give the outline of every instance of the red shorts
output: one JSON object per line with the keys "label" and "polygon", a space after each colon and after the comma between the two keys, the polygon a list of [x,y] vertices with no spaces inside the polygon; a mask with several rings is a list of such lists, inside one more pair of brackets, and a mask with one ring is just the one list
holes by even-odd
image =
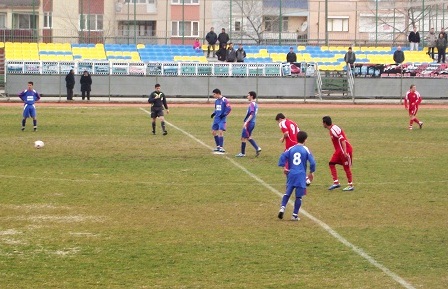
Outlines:
{"label": "red shorts", "polygon": [[331,159],[330,158],[330,163],[335,163],[335,164],[352,166],[352,160],[353,160],[352,156],[352,152],[348,152],[349,156],[349,158],[346,158],[344,154],[342,152],[338,151],[336,151],[333,155]]}
{"label": "red shorts", "polygon": [[412,106],[409,106],[409,115],[415,116],[417,114],[418,110],[418,106],[416,105]]}

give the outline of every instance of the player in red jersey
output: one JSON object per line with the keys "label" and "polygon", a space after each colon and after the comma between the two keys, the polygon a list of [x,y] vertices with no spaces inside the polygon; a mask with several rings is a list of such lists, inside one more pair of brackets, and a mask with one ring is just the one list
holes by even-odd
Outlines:
{"label": "player in red jersey", "polygon": [[406,94],[404,101],[405,109],[408,110],[410,119],[409,124],[409,130],[413,130],[413,122],[417,123],[418,124],[420,129],[422,128],[423,124],[423,122],[419,121],[416,116],[416,115],[418,111],[418,107],[422,100],[420,94],[416,89],[416,85],[412,84],[410,87],[410,89]]}
{"label": "player in red jersey", "polygon": [[[300,130],[297,124],[293,121],[286,118],[283,113],[278,113],[276,116],[275,120],[277,121],[280,128],[283,134],[282,138],[279,140],[283,143],[285,143],[285,151],[287,150],[298,143],[297,136],[298,138],[298,133]],[[284,168],[288,169],[289,167],[288,163],[286,163]],[[311,183],[309,182],[307,177],[307,186]]]}
{"label": "player in red jersey", "polygon": [[324,116],[323,119],[323,127],[329,130],[331,139],[335,149],[335,152],[330,160],[329,165],[333,180],[333,185],[329,187],[329,190],[333,190],[340,187],[336,168],[336,164],[342,165],[346,174],[348,182],[348,186],[343,189],[343,191],[354,191],[352,172],[351,173],[352,159],[353,149],[344,132],[339,126],[332,124],[331,116]]}
{"label": "player in red jersey", "polygon": [[287,119],[282,113],[278,113],[275,119],[278,123],[283,135],[280,141],[285,143],[285,150],[286,150],[293,146],[297,144],[297,137],[298,133],[300,130],[296,123],[291,120]]}

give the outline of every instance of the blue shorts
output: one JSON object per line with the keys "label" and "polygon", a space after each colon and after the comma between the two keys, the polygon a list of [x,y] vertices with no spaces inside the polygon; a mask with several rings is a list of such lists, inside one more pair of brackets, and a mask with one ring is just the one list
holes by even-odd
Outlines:
{"label": "blue shorts", "polygon": [[226,130],[226,121],[224,120],[217,120],[215,119],[212,125],[212,130],[215,131],[221,130],[224,131]]}
{"label": "blue shorts", "polygon": [[295,188],[295,196],[296,198],[303,197],[305,194],[306,196],[306,188],[296,187],[298,186],[287,185],[285,194],[289,196],[291,195]]}
{"label": "blue shorts", "polygon": [[23,118],[30,118],[28,117],[35,118],[36,116],[36,109],[34,105],[26,104],[25,103],[23,110]]}
{"label": "blue shorts", "polygon": [[242,129],[241,138],[247,138],[247,139],[251,137],[252,131],[253,131],[255,127],[255,123],[251,122],[249,122],[246,127]]}

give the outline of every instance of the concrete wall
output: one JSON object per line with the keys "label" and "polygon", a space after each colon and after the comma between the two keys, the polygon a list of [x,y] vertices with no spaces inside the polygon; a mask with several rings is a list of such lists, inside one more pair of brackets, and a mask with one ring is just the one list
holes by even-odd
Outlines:
{"label": "concrete wall", "polygon": [[[316,86],[314,78],[284,77],[212,77],[146,76],[92,75],[93,82],[91,96],[112,96],[135,97],[147,96],[153,91],[155,83],[160,83],[165,94],[174,97],[209,97],[213,88],[219,88],[225,96],[234,97],[244,97],[250,89],[256,91],[260,97],[273,98],[306,98],[315,97],[315,90]],[[448,79],[406,77],[404,78],[355,78],[354,91],[355,98],[385,98],[398,99],[403,97],[411,84],[415,84],[418,90],[424,98],[448,98]],[[33,81],[35,89],[42,94],[48,96],[60,96],[65,97],[66,93],[65,80],[65,75],[7,74],[5,92],[9,95],[15,95],[26,87],[28,81]],[[76,83],[74,91],[76,95],[80,95],[79,75],[75,75]]]}
{"label": "concrete wall", "polygon": [[[92,75],[92,96],[112,96],[135,97],[148,96],[154,89],[155,83],[160,83],[162,87],[162,91],[169,96],[184,97],[206,97],[211,95],[214,88],[218,88],[222,91],[223,95],[231,97],[246,96],[248,91],[253,90],[257,92],[260,97],[305,98],[314,97],[315,93],[315,78],[282,77],[284,78],[267,77],[199,77],[157,76],[132,76],[110,75]],[[6,79],[5,92],[9,95],[15,95],[26,88],[28,81],[34,81],[34,88],[40,93],[47,96],[66,96],[65,75],[7,74]],[[76,84],[74,90],[74,94],[80,94],[80,85],[79,83],[80,75],[75,76]]]}
{"label": "concrete wall", "polygon": [[427,98],[448,98],[448,80],[441,78],[432,78],[410,77],[404,77],[402,78],[355,78],[354,92],[355,98],[402,98],[409,89],[411,84],[415,84],[422,97]]}

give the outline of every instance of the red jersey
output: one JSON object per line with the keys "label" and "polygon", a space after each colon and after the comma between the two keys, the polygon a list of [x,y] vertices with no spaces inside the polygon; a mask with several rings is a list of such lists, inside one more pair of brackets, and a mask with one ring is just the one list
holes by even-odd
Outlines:
{"label": "red jersey", "polygon": [[279,126],[281,130],[284,135],[287,134],[287,136],[285,136],[285,148],[288,149],[293,146],[297,144],[297,137],[298,133],[300,130],[296,123],[288,119],[283,119],[279,124]]}
{"label": "red jersey", "polygon": [[352,152],[352,147],[347,138],[344,132],[341,128],[336,125],[332,125],[330,128],[330,134],[332,142],[336,151],[341,153],[343,152],[342,145],[342,141],[344,141],[345,139],[346,145],[346,149],[349,154]]}
{"label": "red jersey", "polygon": [[404,101],[405,108],[412,108],[416,107],[421,103],[422,99],[418,91],[413,91],[409,90],[406,94]]}

